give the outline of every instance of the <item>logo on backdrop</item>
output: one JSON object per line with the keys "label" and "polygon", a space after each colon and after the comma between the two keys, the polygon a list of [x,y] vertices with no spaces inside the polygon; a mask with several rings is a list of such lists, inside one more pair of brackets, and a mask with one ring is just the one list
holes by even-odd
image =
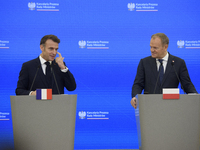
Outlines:
{"label": "logo on backdrop", "polygon": [[28,4],[29,10],[35,10],[35,8],[36,4],[33,2],[29,2]]}
{"label": "logo on backdrop", "polygon": [[46,3],[42,2],[29,2],[28,5],[29,10],[44,11],[59,11],[59,3],[52,3],[50,2],[48,3],[44,2]]}
{"label": "logo on backdrop", "polygon": [[9,49],[9,45],[8,47],[9,41],[6,41],[0,40],[0,49]]}
{"label": "logo on backdrop", "polygon": [[128,5],[127,6],[129,11],[133,11],[135,7],[135,3],[128,3]]}
{"label": "logo on backdrop", "polygon": [[154,11],[158,11],[158,3],[128,3],[127,6],[129,11],[135,11],[133,10],[138,11],[145,12],[143,11],[147,12]]}
{"label": "logo on backdrop", "polygon": [[193,49],[200,49],[200,40],[178,40],[177,43],[178,48]]}
{"label": "logo on backdrop", "polygon": [[82,41],[84,40],[78,42],[79,46],[79,48],[85,48],[86,44],[86,41]]}
{"label": "logo on backdrop", "polygon": [[9,119],[10,113],[9,112],[0,112],[0,121],[7,121],[11,119]]}
{"label": "logo on backdrop", "polygon": [[184,48],[184,41],[182,40],[178,40],[177,42],[178,48]]}
{"label": "logo on backdrop", "polygon": [[80,48],[84,49],[82,48],[93,49],[109,49],[109,41],[100,41],[102,40],[98,41],[88,41],[82,40],[78,42],[79,48]]}
{"label": "logo on backdrop", "polygon": [[78,115],[79,117],[79,119],[96,120],[108,120],[109,118],[109,112],[97,111],[79,111]]}
{"label": "logo on backdrop", "polygon": [[79,119],[85,119],[86,115],[86,112],[84,111],[79,111],[78,116],[79,114]]}

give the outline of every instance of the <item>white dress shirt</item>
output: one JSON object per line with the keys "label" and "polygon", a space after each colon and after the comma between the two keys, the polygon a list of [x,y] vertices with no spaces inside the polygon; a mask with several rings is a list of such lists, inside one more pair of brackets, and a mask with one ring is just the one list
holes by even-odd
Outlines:
{"label": "white dress shirt", "polygon": [[[165,73],[166,68],[169,56],[168,52],[162,59],[163,59],[163,61],[164,73]],[[157,69],[159,72],[160,63],[156,57]]]}
{"label": "white dress shirt", "polygon": [[[41,64],[42,69],[44,74],[46,75],[46,63],[45,65],[46,60],[45,59],[41,57],[41,54],[39,57]],[[67,66],[66,69],[62,69],[61,71],[63,72],[67,72],[68,70]],[[53,61],[49,61],[50,65],[52,62]]]}

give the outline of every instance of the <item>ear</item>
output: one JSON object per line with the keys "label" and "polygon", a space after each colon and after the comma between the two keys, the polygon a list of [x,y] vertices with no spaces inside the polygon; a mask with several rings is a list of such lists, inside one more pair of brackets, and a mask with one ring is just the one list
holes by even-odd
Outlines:
{"label": "ear", "polygon": [[41,43],[40,47],[41,51],[44,51],[44,47]]}
{"label": "ear", "polygon": [[165,47],[165,51],[167,51],[168,47],[168,44],[165,44],[164,49]]}

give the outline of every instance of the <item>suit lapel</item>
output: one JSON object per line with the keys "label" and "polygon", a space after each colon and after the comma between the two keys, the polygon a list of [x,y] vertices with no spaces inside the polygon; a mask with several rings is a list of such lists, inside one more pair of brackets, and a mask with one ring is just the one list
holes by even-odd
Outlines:
{"label": "suit lapel", "polygon": [[162,84],[161,85],[165,84],[164,83],[167,78],[167,77],[169,74],[172,68],[171,61],[172,63],[173,57],[173,56],[169,54],[169,56],[166,68],[165,73],[163,77]]}
{"label": "suit lapel", "polygon": [[152,72],[155,78],[156,81],[157,79],[158,73],[157,69],[156,60],[155,58],[149,57],[151,58],[150,63]]}

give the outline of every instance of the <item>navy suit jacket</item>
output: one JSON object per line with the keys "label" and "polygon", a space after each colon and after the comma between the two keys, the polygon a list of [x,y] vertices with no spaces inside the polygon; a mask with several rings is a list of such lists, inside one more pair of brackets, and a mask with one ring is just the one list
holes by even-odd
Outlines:
{"label": "navy suit jacket", "polygon": [[[37,89],[44,89],[48,87],[48,85],[40,63],[39,56],[38,58],[31,60],[27,62],[23,63],[19,76],[19,80],[18,81],[16,91],[15,89],[16,95],[29,95],[30,91],[34,91]],[[52,77],[52,94],[59,94],[64,94],[64,88],[65,86],[68,91],[72,91],[76,89],[76,83],[74,78],[71,72],[68,70],[66,73],[62,72],[57,63],[55,63],[55,59],[52,63],[52,68],[55,75],[56,80],[58,85],[59,91],[59,93],[57,89],[55,80],[53,76]],[[34,79],[37,71],[37,75],[33,84],[32,89],[30,89]]]}
{"label": "navy suit jacket", "polygon": [[[163,78],[162,83],[159,82],[158,79],[159,72],[157,70],[156,59],[151,57],[151,56],[141,59],[137,69],[137,73],[132,88],[132,97],[135,97],[137,94],[141,94],[144,89],[144,93],[149,94],[162,94],[162,89],[165,88],[177,88],[179,84],[179,78],[185,92],[188,93],[197,93],[197,92],[189,76],[189,74],[184,60],[173,55],[169,54],[169,56],[165,72]],[[172,65],[172,61],[174,62]],[[177,76],[176,74],[177,71]]]}

